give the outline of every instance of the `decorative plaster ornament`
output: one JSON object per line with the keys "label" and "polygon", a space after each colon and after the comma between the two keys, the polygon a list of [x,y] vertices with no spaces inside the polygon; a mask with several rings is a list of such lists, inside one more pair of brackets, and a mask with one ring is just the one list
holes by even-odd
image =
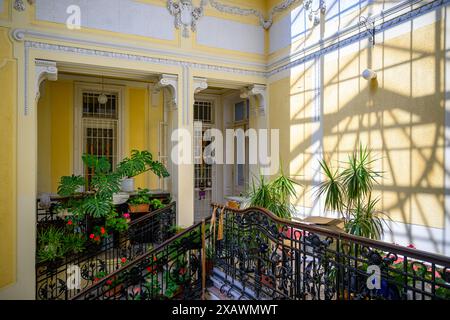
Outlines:
{"label": "decorative plaster ornament", "polygon": [[194,32],[196,31],[197,23],[199,19],[203,16],[204,12],[204,7],[208,1],[202,0],[199,7],[195,7],[192,2],[192,0],[180,0],[178,3],[173,0],[167,0],[167,7],[171,15],[175,17],[175,27],[178,29],[183,28],[183,37],[189,37],[190,33],[189,28]]}
{"label": "decorative plaster ornament", "polygon": [[[21,12],[25,11],[25,5],[24,0],[15,0],[13,6],[15,10]],[[33,5],[35,1],[36,0],[28,0],[26,1],[30,4],[28,5]]]}

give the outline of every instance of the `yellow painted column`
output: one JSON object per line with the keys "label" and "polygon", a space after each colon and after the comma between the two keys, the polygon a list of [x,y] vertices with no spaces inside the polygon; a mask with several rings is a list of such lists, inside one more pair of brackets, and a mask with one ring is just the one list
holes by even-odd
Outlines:
{"label": "yellow painted column", "polygon": [[17,62],[14,58],[13,53],[13,45],[8,36],[9,28],[0,28],[0,134],[2,138],[2,151],[0,154],[0,180],[2,184],[2,192],[0,192],[0,232],[2,239],[0,243],[0,297],[3,288],[14,283],[16,279],[16,252],[17,248],[16,237],[16,226],[17,222],[16,209],[16,117],[17,98],[16,96],[17,88]]}

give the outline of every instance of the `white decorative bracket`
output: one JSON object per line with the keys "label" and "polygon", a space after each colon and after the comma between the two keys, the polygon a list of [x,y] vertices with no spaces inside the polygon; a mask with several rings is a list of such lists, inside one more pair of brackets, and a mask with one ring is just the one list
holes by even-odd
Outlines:
{"label": "white decorative bracket", "polygon": [[203,78],[194,77],[194,85],[193,90],[195,95],[196,94],[208,88],[207,79]]}
{"label": "white decorative bracket", "polygon": [[173,109],[177,109],[178,105],[178,75],[162,74],[159,79],[159,80],[155,85],[153,89],[153,95],[159,94],[160,90],[164,88],[166,88],[169,92],[171,96],[170,99],[170,107]]}
{"label": "white decorative bracket", "polygon": [[256,84],[249,87],[243,89],[242,88],[240,97],[244,99],[246,99],[253,96],[258,98],[258,105],[256,109],[257,114],[261,116],[267,115],[266,114],[267,92],[266,87],[267,86],[263,85]]}
{"label": "white decorative bracket", "polygon": [[35,101],[37,103],[39,99],[40,95],[40,86],[44,80],[57,81],[58,77],[58,70],[56,64],[57,63],[53,61],[41,60],[35,60],[35,90],[36,94]]}

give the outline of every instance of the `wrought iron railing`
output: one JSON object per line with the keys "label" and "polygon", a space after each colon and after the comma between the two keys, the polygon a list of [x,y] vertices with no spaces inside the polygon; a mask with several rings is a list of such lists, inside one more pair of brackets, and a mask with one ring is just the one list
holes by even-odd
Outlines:
{"label": "wrought iron railing", "polygon": [[79,294],[73,297],[74,300],[152,300],[175,299],[196,299],[201,297],[206,282],[206,245],[211,239],[211,234],[206,221],[194,225],[146,253],[90,286]]}
{"label": "wrought iron railing", "polygon": [[239,292],[242,299],[336,300],[369,299],[408,300],[450,299],[450,258],[383,242],[350,235],[343,232],[331,231],[325,228],[280,219],[264,209],[252,208],[240,211],[229,208],[218,207],[217,214],[223,218],[223,240],[216,241],[215,277],[221,277],[224,284],[221,289],[222,293]]}
{"label": "wrought iron railing", "polygon": [[[176,204],[172,203],[163,208],[144,215],[130,222],[129,229],[121,234],[115,234],[111,237],[105,239],[101,245],[89,244],[82,253],[68,257],[64,259],[52,262],[40,263],[36,264],[36,299],[41,300],[66,300],[71,298],[100,279],[113,272],[136,258],[150,251],[156,246],[174,235],[173,227],[176,223]],[[40,228],[44,224],[58,224],[60,219],[50,211],[41,215]]]}

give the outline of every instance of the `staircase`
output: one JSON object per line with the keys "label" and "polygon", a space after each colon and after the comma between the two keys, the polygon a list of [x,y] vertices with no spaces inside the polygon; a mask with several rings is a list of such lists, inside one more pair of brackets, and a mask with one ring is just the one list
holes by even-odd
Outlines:
{"label": "staircase", "polygon": [[[222,210],[220,220],[208,220],[194,225],[123,267],[77,295],[74,299],[125,300],[144,300],[165,299],[188,300],[201,299],[204,288],[207,300],[276,300],[281,299],[304,300],[342,300],[373,299],[407,300],[450,299],[450,258],[333,231],[314,226],[283,220],[260,208],[253,208],[241,211],[228,208]],[[372,275],[367,270],[368,266],[377,266],[381,269],[380,280],[382,289],[367,289],[367,278]],[[212,249],[214,265],[210,276],[206,279],[206,264],[207,248]],[[216,228],[217,234],[208,226],[213,223],[224,223]]]}

